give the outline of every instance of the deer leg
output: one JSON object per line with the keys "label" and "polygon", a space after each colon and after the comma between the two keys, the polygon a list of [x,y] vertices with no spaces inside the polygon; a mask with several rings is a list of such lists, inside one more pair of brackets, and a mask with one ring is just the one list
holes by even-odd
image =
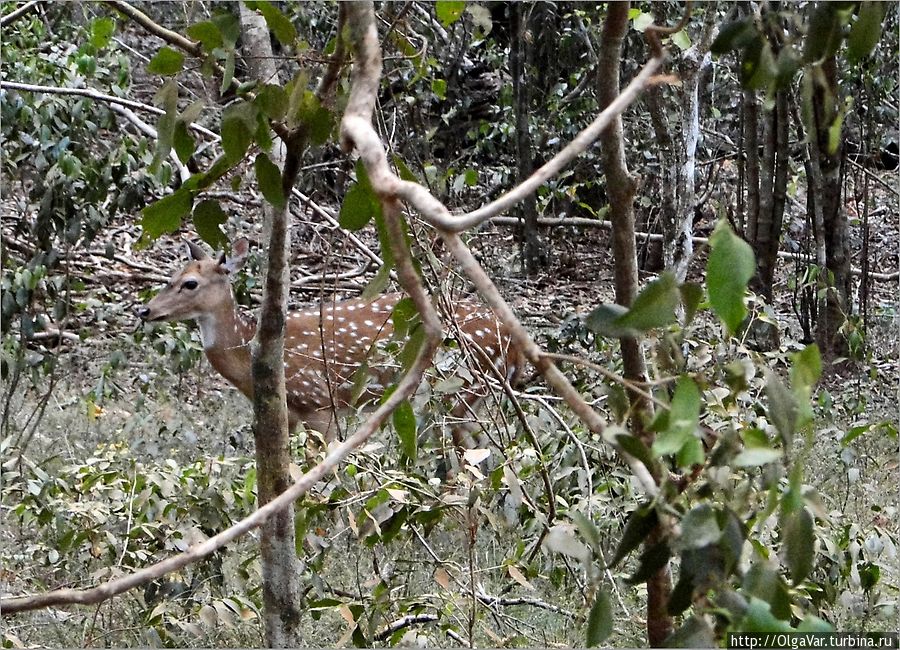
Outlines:
{"label": "deer leg", "polygon": [[337,429],[333,411],[329,406],[324,408],[304,413],[299,419],[303,421],[305,428],[314,430],[321,434],[327,444],[331,442],[336,438]]}

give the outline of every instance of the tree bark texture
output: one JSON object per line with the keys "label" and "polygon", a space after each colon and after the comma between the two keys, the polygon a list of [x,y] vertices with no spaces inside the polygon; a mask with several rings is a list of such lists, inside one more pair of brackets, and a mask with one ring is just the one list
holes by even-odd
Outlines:
{"label": "tree bark texture", "polygon": [[[617,303],[628,307],[633,301],[638,291],[638,276],[633,201],[637,189],[635,179],[628,170],[625,157],[623,125],[620,116],[600,136],[602,160],[610,206],[610,219],[613,223],[612,244],[614,255],[614,278]],[[602,29],[602,40],[599,52],[597,87],[600,109],[607,107],[619,93],[620,64],[623,40],[628,28],[629,1],[609,2],[608,13]],[[659,647],[672,632],[672,620],[667,611],[667,603],[672,589],[668,565],[655,573],[648,581],[647,632],[650,645]],[[620,338],[624,375],[628,380],[641,381],[645,380],[645,365],[639,341],[631,337]],[[634,434],[648,445],[652,443],[643,423],[650,407],[638,393],[630,392],[629,397],[634,413],[631,423]],[[653,531],[645,543],[651,543],[658,535],[660,531]]]}
{"label": "tree bark texture", "polygon": [[837,138],[835,151],[829,151],[829,130],[835,118],[836,106],[839,102],[837,65],[834,54],[821,64],[821,74],[813,77],[812,112],[815,129],[813,134],[816,155],[812,162],[813,166],[818,168],[816,175],[820,185],[809,192],[820,202],[825,250],[826,267],[828,274],[824,303],[818,309],[817,339],[822,352],[829,358],[847,354],[846,341],[839,331],[852,309],[852,280],[850,260],[849,222],[841,201],[843,134]]}
{"label": "tree bark texture", "polygon": [[[517,183],[521,183],[532,174],[534,166],[532,154],[532,142],[529,128],[530,96],[528,79],[529,69],[529,53],[532,49],[527,36],[527,17],[531,9],[531,5],[516,2],[509,5],[511,34],[510,51],[510,65],[513,83],[516,135]],[[527,274],[533,274],[546,264],[546,250],[539,234],[536,198],[535,194],[530,194],[522,201],[522,231],[521,235],[523,263]]]}
{"label": "tree bark texture", "polygon": [[[288,469],[291,461],[284,367],[284,332],[289,282],[288,253],[290,237],[289,207],[276,211],[267,202],[264,206],[264,237],[268,235],[265,280],[256,338],[252,346],[252,371],[254,390],[255,437],[258,503],[263,506],[284,491],[293,483]],[[270,647],[297,647],[304,644],[300,636],[301,598],[298,581],[299,565],[296,553],[294,510],[289,506],[275,514],[261,526],[260,549],[266,645]],[[262,16],[241,3],[240,8],[245,47],[252,53],[249,63],[255,78],[278,83],[267,25]],[[281,164],[283,185],[288,198],[298,172],[300,151],[289,146],[283,157],[273,150],[274,163]]]}
{"label": "tree bark texture", "polygon": [[648,94],[648,104],[655,135],[666,160],[662,162],[660,184],[662,199],[660,212],[663,238],[663,263],[665,268],[673,270],[678,280],[683,281],[686,276],[688,263],[693,253],[693,223],[696,199],[695,185],[696,151],[700,135],[699,112],[699,85],[702,72],[710,63],[709,47],[716,34],[715,12],[709,11],[703,36],[682,55],[678,71],[682,84],[680,93],[681,99],[679,111],[671,111],[678,115],[679,130],[674,137],[670,129],[665,91],[661,85],[651,88]]}

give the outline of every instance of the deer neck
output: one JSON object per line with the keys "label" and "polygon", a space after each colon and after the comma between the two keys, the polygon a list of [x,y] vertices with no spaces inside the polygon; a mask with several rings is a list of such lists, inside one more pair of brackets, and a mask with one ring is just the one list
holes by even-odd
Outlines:
{"label": "deer neck", "polygon": [[201,339],[207,357],[216,370],[246,395],[252,396],[252,389],[250,343],[255,333],[255,324],[245,319],[237,312],[232,298],[215,311],[204,314],[196,319],[200,329]]}
{"label": "deer neck", "polygon": [[233,297],[216,310],[202,315],[196,318],[200,330],[201,340],[205,351],[222,351],[247,346],[255,333],[255,326],[246,320],[237,312]]}

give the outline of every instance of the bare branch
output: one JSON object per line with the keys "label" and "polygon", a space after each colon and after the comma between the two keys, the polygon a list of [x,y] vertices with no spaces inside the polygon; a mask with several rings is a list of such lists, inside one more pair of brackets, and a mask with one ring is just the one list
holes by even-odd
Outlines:
{"label": "bare branch", "polygon": [[0,18],[0,27],[5,27],[14,22],[24,15],[37,8],[42,2],[42,0],[32,0],[28,2]]}
{"label": "bare branch", "polygon": [[149,32],[170,44],[175,46],[196,57],[202,58],[204,54],[200,43],[195,42],[174,31],[168,29],[158,24],[146,14],[126,2],[118,0],[105,0],[106,4],[137,23]]}
{"label": "bare branch", "polygon": [[[114,105],[118,105],[159,115],[164,115],[165,111],[159,108],[136,101],[102,93],[89,88],[68,88],[21,83],[3,80],[0,84],[0,89],[10,89],[29,92],[64,95],[70,95],[81,96]],[[220,140],[219,135],[197,123],[191,123],[188,127],[216,141]]]}

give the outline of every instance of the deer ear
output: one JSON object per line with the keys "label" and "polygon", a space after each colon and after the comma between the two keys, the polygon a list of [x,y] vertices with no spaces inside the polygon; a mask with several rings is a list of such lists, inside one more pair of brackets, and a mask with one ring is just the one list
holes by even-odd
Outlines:
{"label": "deer ear", "polygon": [[233,273],[240,269],[245,261],[249,250],[249,241],[245,238],[241,238],[235,242],[232,248],[232,255],[228,256],[223,252],[219,259],[219,264],[222,270],[229,274]]}
{"label": "deer ear", "polygon": [[188,257],[194,260],[198,261],[209,258],[208,256],[202,248],[191,241],[186,239],[186,245]]}

